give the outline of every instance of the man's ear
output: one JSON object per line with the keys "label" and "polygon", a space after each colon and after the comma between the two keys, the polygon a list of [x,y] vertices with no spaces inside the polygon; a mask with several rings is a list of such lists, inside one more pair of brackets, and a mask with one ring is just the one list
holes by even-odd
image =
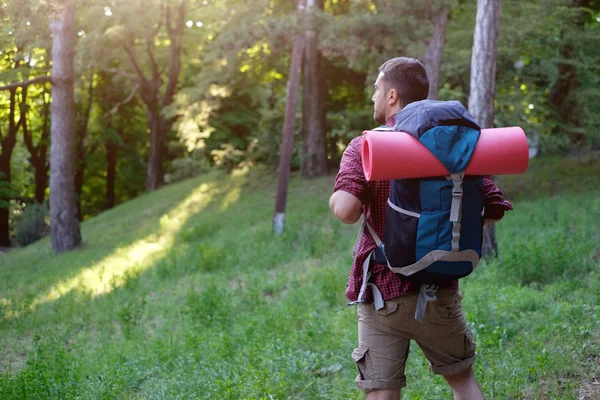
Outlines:
{"label": "man's ear", "polygon": [[390,89],[388,93],[388,105],[393,106],[398,103],[399,99],[399,97],[398,92],[394,89]]}

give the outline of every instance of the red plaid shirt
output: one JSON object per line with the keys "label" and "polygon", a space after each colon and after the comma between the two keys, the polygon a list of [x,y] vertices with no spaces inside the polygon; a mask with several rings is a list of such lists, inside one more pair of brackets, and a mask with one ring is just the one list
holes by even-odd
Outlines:
{"label": "red plaid shirt", "polygon": [[[390,181],[378,181],[368,182],[364,175],[361,156],[362,136],[353,139],[347,147],[342,158],[339,172],[336,177],[334,191],[343,190],[357,197],[363,204],[363,215],[374,229],[380,238],[385,238],[385,223],[387,208],[387,200],[390,194]],[[377,264],[371,267],[371,280],[381,292],[383,299],[385,300],[418,291],[419,285],[409,281],[403,281],[398,274],[392,273],[385,264]],[[351,301],[356,301],[361,287],[363,276],[363,262],[376,247],[375,242],[367,229],[363,229],[359,234],[354,262],[352,266],[346,291],[346,297]],[[480,188],[485,194],[485,218],[494,219],[502,218],[506,210],[512,210],[512,204],[505,200],[502,194],[490,178],[486,175]],[[390,127],[394,127],[395,115],[388,119],[386,125]],[[368,287],[365,296],[365,300],[372,301],[371,291]],[[458,287],[458,281],[453,281],[449,285]]]}

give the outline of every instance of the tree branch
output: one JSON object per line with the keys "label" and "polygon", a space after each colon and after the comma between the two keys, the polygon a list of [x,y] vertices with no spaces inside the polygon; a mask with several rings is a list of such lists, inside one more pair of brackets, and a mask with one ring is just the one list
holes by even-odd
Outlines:
{"label": "tree branch", "polygon": [[[176,89],[181,67],[180,55],[181,49],[181,37],[183,34],[183,29],[185,17],[185,1],[182,0],[179,6],[176,23],[174,30],[169,27],[169,36],[171,40],[169,51],[169,68],[167,88],[166,88],[162,103],[163,107],[168,105],[172,102]],[[170,25],[169,20],[166,24]]]}
{"label": "tree branch", "polygon": [[[164,13],[164,9],[165,7],[164,3],[161,3],[160,8],[160,16],[158,25],[155,28],[151,36],[153,38],[158,35],[162,27],[163,20],[162,18]],[[167,9],[168,11],[168,6]]]}
{"label": "tree branch", "polygon": [[22,82],[12,83],[4,86],[0,86],[0,90],[8,90],[15,89],[21,87],[25,87],[31,84],[46,82],[51,82],[51,76],[41,76]]}
{"label": "tree branch", "polygon": [[146,50],[150,61],[152,72],[152,77],[153,81],[161,80],[160,79],[160,74],[156,60],[153,53],[154,46],[153,42],[153,38],[151,38],[147,41],[147,45]]}
{"label": "tree branch", "polygon": [[133,81],[137,81],[138,77],[138,75],[115,68],[102,68],[102,71],[110,72],[127,78]]}
{"label": "tree branch", "polygon": [[132,48],[130,46],[124,45],[124,48],[128,56],[133,67],[136,72],[139,79],[145,81],[146,79],[144,74],[136,60],[135,55]]}
{"label": "tree branch", "polygon": [[26,120],[22,125],[23,134],[24,140],[24,142],[32,158],[33,159],[37,158],[37,149],[35,145],[33,143],[32,137],[29,131],[29,129]]}
{"label": "tree branch", "polygon": [[26,87],[24,87],[23,90],[22,105],[23,103],[24,107],[22,107],[20,119],[19,124],[20,122],[23,132],[24,142],[31,155],[32,159],[37,158],[37,149],[33,142],[32,137],[30,133],[26,118],[27,109],[25,103],[27,94]]}
{"label": "tree branch", "polygon": [[120,102],[115,105],[112,109],[105,113],[105,116],[111,116],[115,114],[121,106],[125,105],[126,104],[130,101],[131,101],[137,91],[139,87],[139,84],[137,84],[127,98]]}

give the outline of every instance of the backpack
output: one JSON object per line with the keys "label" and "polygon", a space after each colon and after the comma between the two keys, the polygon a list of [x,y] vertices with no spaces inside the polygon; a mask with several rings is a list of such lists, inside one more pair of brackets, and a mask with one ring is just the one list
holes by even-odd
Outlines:
{"label": "backpack", "polygon": [[[416,281],[422,284],[439,284],[459,279],[468,275],[475,269],[481,256],[483,223],[483,208],[484,196],[478,187],[482,181],[482,176],[463,176],[480,134],[480,128],[462,104],[457,101],[441,101],[425,100],[409,104],[397,114],[394,128],[382,127],[376,130],[403,131],[417,138],[448,170],[450,176],[428,177],[416,179],[392,179],[385,226],[385,237],[382,242],[365,218],[364,223],[378,246],[372,255],[378,262],[384,261],[393,272],[401,275],[403,279]],[[382,304],[380,293],[374,285],[367,282],[369,277],[367,261],[365,262],[363,288],[359,297],[360,302],[367,285],[373,289],[376,307]]]}

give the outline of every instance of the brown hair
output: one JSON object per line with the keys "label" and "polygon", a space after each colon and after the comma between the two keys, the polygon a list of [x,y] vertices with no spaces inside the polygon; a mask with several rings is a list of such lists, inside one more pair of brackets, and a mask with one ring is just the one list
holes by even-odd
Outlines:
{"label": "brown hair", "polygon": [[384,74],[383,80],[386,92],[391,89],[395,89],[398,93],[401,108],[403,108],[408,104],[413,102],[428,99],[429,83],[426,71],[424,67],[419,60],[412,58],[398,57],[389,60],[382,64],[378,70]]}

